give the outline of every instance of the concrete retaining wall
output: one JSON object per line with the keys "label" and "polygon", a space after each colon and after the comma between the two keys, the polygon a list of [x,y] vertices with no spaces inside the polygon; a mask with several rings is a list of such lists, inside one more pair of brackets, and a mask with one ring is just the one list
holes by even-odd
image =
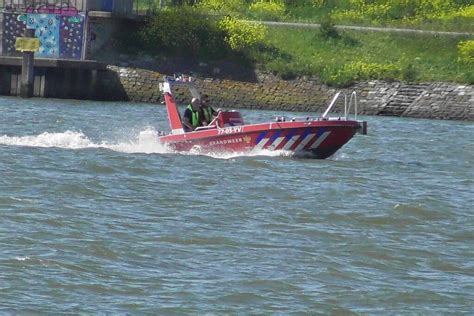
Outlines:
{"label": "concrete retaining wall", "polygon": [[360,104],[365,107],[365,114],[374,115],[383,115],[409,117],[437,119],[474,120],[474,86],[449,83],[406,84],[397,82],[390,83],[377,81],[367,82],[356,84],[355,89],[360,93]]}
{"label": "concrete retaining wall", "polygon": [[[397,82],[370,81],[359,83],[343,91],[350,93],[353,89],[357,92],[360,110],[359,114],[411,117],[435,119],[449,119],[474,121],[474,86],[449,83],[436,83],[408,84]],[[258,82],[246,82],[218,79],[196,79],[196,85],[202,92],[210,95],[212,99],[212,105],[216,108],[242,108],[313,112],[322,112],[337,90],[308,78],[301,78],[290,81],[285,81],[270,75],[258,75]],[[128,100],[138,102],[161,102],[161,96],[158,90],[158,84],[162,76],[160,73],[142,69],[108,66],[109,70],[117,75]],[[189,96],[183,91],[177,91],[175,96],[178,101],[184,103],[189,102]],[[342,101],[336,107],[336,111],[342,111],[343,107]]]}
{"label": "concrete retaining wall", "polygon": [[[408,84],[396,82],[370,81],[359,83],[343,91],[349,94],[353,89],[357,92],[359,107],[359,114],[474,121],[474,86],[449,83],[436,83]],[[91,99],[110,101],[125,101],[158,103],[163,101],[158,87],[163,75],[149,70],[112,66],[108,66],[107,70],[94,71],[90,70],[36,67],[35,72],[35,96],[60,98]],[[196,79],[196,85],[202,93],[209,94],[214,108],[234,109],[239,108],[262,109],[282,111],[323,112],[337,90],[305,77],[290,81],[281,80],[270,75],[260,74],[255,82],[244,82],[231,80],[204,78]],[[0,66],[0,95],[18,95],[20,67]],[[179,103],[188,103],[191,97],[186,90],[177,90],[175,97]],[[342,99],[336,106],[334,111],[343,112]]]}

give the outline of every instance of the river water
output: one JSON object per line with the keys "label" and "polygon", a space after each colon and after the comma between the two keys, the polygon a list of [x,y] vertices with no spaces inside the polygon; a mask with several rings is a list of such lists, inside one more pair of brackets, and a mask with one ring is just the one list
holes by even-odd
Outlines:
{"label": "river water", "polygon": [[[465,122],[422,120],[368,116],[369,136],[358,135],[328,160],[305,159],[265,153],[253,156],[208,156],[171,153],[155,141],[155,134],[167,126],[165,107],[156,104],[106,103],[41,99],[24,100],[1,97],[0,107],[0,313],[251,314],[342,314],[359,313],[390,314],[473,314],[474,308],[474,124]],[[246,121],[261,121],[283,113],[244,110]]]}

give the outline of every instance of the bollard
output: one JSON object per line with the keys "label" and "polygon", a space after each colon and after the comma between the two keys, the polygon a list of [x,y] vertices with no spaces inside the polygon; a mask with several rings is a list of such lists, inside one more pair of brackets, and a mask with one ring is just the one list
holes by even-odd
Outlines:
{"label": "bollard", "polygon": [[367,125],[368,127],[367,121],[363,121],[359,123],[361,123],[361,125],[360,134],[365,135],[367,135]]}

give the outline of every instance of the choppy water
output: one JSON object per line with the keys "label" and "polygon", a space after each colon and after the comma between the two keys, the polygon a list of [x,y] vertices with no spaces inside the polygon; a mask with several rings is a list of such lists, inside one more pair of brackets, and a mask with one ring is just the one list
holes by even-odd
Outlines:
{"label": "choppy water", "polygon": [[[358,135],[332,158],[324,161],[270,155],[226,157],[174,154],[159,145],[153,138],[157,131],[166,127],[165,109],[157,105],[0,98],[0,313],[84,313],[181,314],[345,314],[356,313],[395,314],[474,314],[474,124],[461,122],[369,117],[369,136]],[[242,111],[248,121],[263,120],[279,113],[256,111]]]}

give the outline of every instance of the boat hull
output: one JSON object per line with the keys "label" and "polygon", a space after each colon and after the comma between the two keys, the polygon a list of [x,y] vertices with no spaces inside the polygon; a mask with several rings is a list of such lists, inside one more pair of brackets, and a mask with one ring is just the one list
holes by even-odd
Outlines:
{"label": "boat hull", "polygon": [[181,134],[174,134],[158,137],[161,142],[177,152],[186,152],[193,151],[205,154],[210,153],[243,153],[265,151],[286,151],[321,159],[327,158],[332,155],[352,138],[361,125],[356,121],[320,120],[322,121],[282,122],[266,123],[262,124],[234,126],[222,128],[214,128]]}

